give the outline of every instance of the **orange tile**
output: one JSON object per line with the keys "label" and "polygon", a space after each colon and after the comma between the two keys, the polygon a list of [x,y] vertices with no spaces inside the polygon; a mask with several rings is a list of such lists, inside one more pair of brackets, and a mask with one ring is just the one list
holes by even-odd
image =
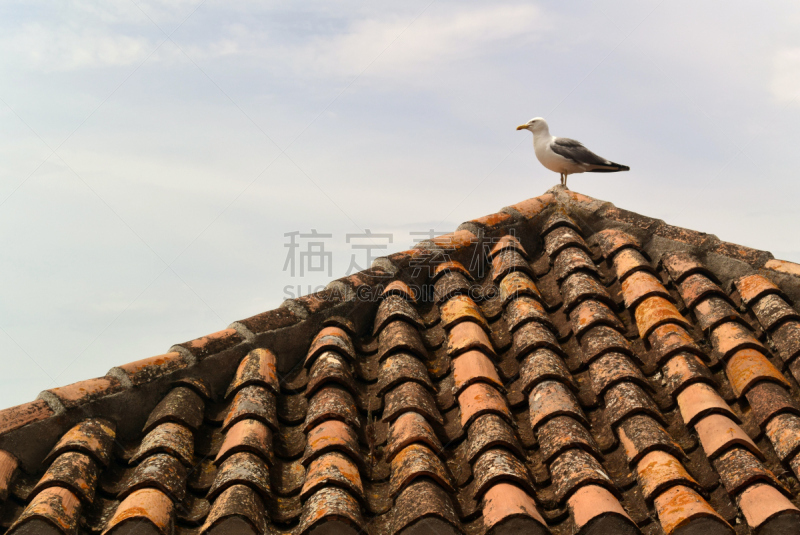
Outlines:
{"label": "orange tile", "polygon": [[491,355],[495,354],[493,347],[485,331],[477,324],[473,322],[463,322],[454,326],[450,331],[448,337],[449,341],[448,348],[448,352],[451,358],[469,350],[475,349],[483,351]]}
{"label": "orange tile", "polygon": [[116,436],[114,423],[98,418],[84,420],[76,425],[64,434],[45,459],[44,464],[50,464],[57,456],[66,451],[80,451],[92,457],[99,463],[103,465],[108,465],[111,459],[112,449]]}
{"label": "orange tile", "polygon": [[616,253],[625,248],[640,248],[638,241],[632,236],[618,229],[605,229],[596,234],[598,242],[605,258],[610,261]]}
{"label": "orange tile", "polygon": [[470,272],[458,261],[448,260],[435,265],[433,271],[431,278],[431,282],[435,281],[442,273],[451,272],[460,273],[470,280],[474,279],[473,278]]}
{"label": "orange tile", "polygon": [[519,241],[515,236],[507,234],[498,239],[487,257],[491,259],[502,251],[508,249],[516,250],[525,257],[527,257],[527,253]]}
{"label": "orange tile", "polygon": [[234,329],[231,328],[213,333],[182,344],[178,344],[189,350],[194,356],[202,359],[208,356],[222,351],[242,342],[243,338]]}
{"label": "orange tile", "polygon": [[18,465],[18,460],[12,455],[4,450],[0,450],[0,501],[4,501],[8,495],[10,483],[13,475]]}
{"label": "orange tile", "polygon": [[124,389],[117,378],[109,377],[101,377],[82,381],[69,385],[48,390],[51,393],[58,397],[67,409],[95,401],[105,396],[119,392]]}
{"label": "orange tile", "polygon": [[157,378],[187,367],[188,363],[180,353],[174,352],[151,357],[119,366],[117,367],[123,370],[131,381],[133,386],[144,384]]}
{"label": "orange tile", "polygon": [[695,491],[685,486],[677,486],[669,489],[655,498],[654,504],[662,527],[667,535],[675,535],[683,530],[688,530],[691,525],[696,523],[702,524],[705,535],[734,535],[733,531],[724,519]]}
{"label": "orange tile", "polygon": [[768,484],[756,484],[746,488],[737,499],[738,506],[744,515],[748,525],[757,533],[772,533],[768,525],[776,523],[776,533],[800,533],[800,511],[778,490]]}
{"label": "orange tile", "polygon": [[305,500],[316,491],[326,486],[338,486],[348,490],[357,497],[363,497],[364,493],[361,477],[358,469],[354,462],[347,456],[338,452],[331,452],[322,455],[311,462],[306,472],[305,480],[301,492],[301,499]]}
{"label": "orange tile", "polygon": [[495,526],[499,525],[514,517],[530,517],[543,526],[547,525],[538,511],[534,500],[523,490],[515,485],[507,483],[498,483],[490,488],[484,495],[483,522],[487,530],[491,530]]}
{"label": "orange tile", "polygon": [[620,251],[614,258],[613,263],[618,280],[622,281],[632,273],[642,271],[654,273],[654,270],[647,260],[637,249],[632,248],[628,248]]}
{"label": "orange tile", "polygon": [[743,349],[735,352],[726,363],[726,375],[736,395],[740,397],[756,384],[762,381],[774,382],[790,388],[789,383],[776,367],[760,352],[752,349]]}
{"label": "orange tile", "polygon": [[763,455],[751,438],[734,422],[726,416],[718,414],[709,414],[695,423],[695,428],[707,457],[712,460],[734,446],[741,446],[746,448],[763,460]]}
{"label": "orange tile", "polygon": [[0,411],[0,435],[17,429],[25,425],[48,418],[54,414],[47,404],[44,400],[38,399],[38,400],[9,408]]}
{"label": "orange tile", "polygon": [[556,204],[556,198],[551,194],[546,194],[539,197],[532,198],[517,204],[511,205],[511,207],[521,214],[525,219],[531,219],[539,215],[547,208],[552,205]]}
{"label": "orange tile", "polygon": [[479,382],[485,382],[498,388],[502,389],[503,385],[491,360],[484,354],[478,351],[468,351],[455,358],[452,363],[453,369],[453,378],[455,382],[455,391],[457,395],[470,385]]}
{"label": "orange tile", "polygon": [[267,459],[272,448],[272,433],[268,427],[263,423],[257,420],[251,419],[244,419],[233,425],[228,431],[216,457],[215,464],[219,464],[232,454],[243,451],[249,451],[260,455],[265,459]]}
{"label": "orange tile", "polygon": [[567,501],[575,523],[576,533],[583,533],[583,529],[590,524],[598,528],[591,533],[625,534],[630,533],[636,533],[635,525],[616,497],[603,487],[595,485],[587,485],[577,490]]}
{"label": "orange tile", "polygon": [[383,291],[381,295],[384,298],[390,295],[398,295],[413,303],[416,303],[416,295],[406,283],[399,280],[395,280],[388,284]]}
{"label": "orange tile", "polygon": [[482,414],[493,413],[498,414],[509,420],[511,419],[511,414],[504,398],[494,387],[481,383],[477,383],[468,387],[458,396],[458,400],[461,411],[461,424],[466,429],[473,420]]}
{"label": "orange tile", "polygon": [[81,509],[79,499],[67,489],[58,487],[54,487],[43,490],[35,496],[9,530],[9,533],[13,533],[26,524],[39,522],[43,521],[55,527],[64,533],[69,534],[77,534]]}
{"label": "orange tile", "polygon": [[688,328],[690,327],[686,319],[680,314],[675,306],[669,301],[663,297],[659,296],[653,296],[646,299],[639,304],[635,311],[635,318],[641,338],[647,338],[655,328],[663,324],[672,323]]}
{"label": "orange tile", "polygon": [[788,261],[774,259],[770,259],[765,263],[764,268],[795,276],[800,276],[800,264]]}
{"label": "orange tile", "polygon": [[780,288],[770,280],[761,275],[754,274],[743,277],[735,281],[734,283],[744,303],[749,306],[755,301],[766,295],[773,294],[783,295]]}
{"label": "orange tile", "polygon": [[710,385],[703,383],[695,383],[686,388],[678,394],[677,399],[682,417],[686,425],[694,425],[699,419],[708,414],[713,413],[723,414],[733,419],[738,420],[738,419],[727,404],[717,392]]}
{"label": "orange tile", "polygon": [[443,328],[448,329],[463,321],[472,321],[484,328],[488,330],[488,325],[479,308],[471,298],[465,295],[455,295],[440,307],[441,323]]}
{"label": "orange tile", "polygon": [[146,488],[135,491],[122,501],[103,532],[104,535],[120,525],[129,521],[145,521],[153,525],[159,533],[170,533],[172,525],[173,504],[169,497],[160,491],[155,489]]}
{"label": "orange tile", "polygon": [[678,485],[700,488],[696,481],[692,478],[680,462],[674,456],[662,451],[652,451],[641,458],[636,466],[637,478],[645,500],[649,501],[668,488]]}
{"label": "orange tile", "polygon": [[572,393],[562,383],[554,381],[545,381],[535,386],[531,391],[529,398],[531,424],[534,429],[549,419],[561,415],[571,416],[586,426],[586,418]]}
{"label": "orange tile", "polygon": [[259,348],[251,351],[243,358],[231,383],[226,393],[226,397],[230,396],[242,387],[253,385],[260,385],[265,386],[271,390],[277,395],[280,391],[276,361],[276,356],[270,350]]}
{"label": "orange tile", "polygon": [[457,252],[467,248],[477,243],[477,237],[471,232],[467,230],[458,230],[453,233],[437,236],[432,239],[433,244],[447,251]]}
{"label": "orange tile", "polygon": [[655,277],[652,273],[645,271],[637,271],[624,280],[621,285],[622,292],[625,302],[627,308],[633,309],[646,298],[655,295],[659,295],[665,298],[670,298],[669,294],[659,279]]}
{"label": "orange tile", "polygon": [[731,321],[722,324],[713,329],[710,336],[710,339],[716,351],[720,354],[723,359],[729,358],[735,352],[747,348],[766,351],[763,345],[753,335],[751,331],[738,322]]}

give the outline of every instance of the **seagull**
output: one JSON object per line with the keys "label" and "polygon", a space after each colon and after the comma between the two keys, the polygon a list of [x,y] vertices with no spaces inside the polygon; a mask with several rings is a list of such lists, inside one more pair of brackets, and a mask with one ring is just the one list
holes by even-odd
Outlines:
{"label": "seagull", "polygon": [[536,157],[545,168],[561,174],[561,184],[566,188],[568,175],[573,173],[594,172],[608,172],[629,171],[629,167],[609,161],[591,152],[581,142],[571,139],[551,136],[547,122],[543,118],[537,117],[522,125],[518,126],[516,130],[528,130],[532,132],[534,137],[533,142]]}

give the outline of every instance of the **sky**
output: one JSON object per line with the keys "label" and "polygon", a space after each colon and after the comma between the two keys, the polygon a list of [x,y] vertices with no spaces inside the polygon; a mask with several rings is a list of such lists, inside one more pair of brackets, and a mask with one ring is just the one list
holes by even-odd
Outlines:
{"label": "sky", "polygon": [[[559,178],[536,162],[529,133],[514,129],[536,115],[547,118],[553,134],[579,139],[600,155],[631,167],[628,173],[574,175],[569,188],[643,214],[800,262],[797,153],[800,139],[800,7],[797,2],[708,1],[486,2],[431,0],[397,2],[309,1],[305,2],[70,0],[57,4],[28,0],[0,3],[0,408],[27,402],[46,389],[105,374],[113,366],[166,352],[169,346],[225,328],[229,323],[279,306],[284,298],[313,290],[368,263],[365,258],[407,249],[426,232],[447,233],[463,222],[546,192]],[[322,250],[330,256],[299,257],[307,250]]]}

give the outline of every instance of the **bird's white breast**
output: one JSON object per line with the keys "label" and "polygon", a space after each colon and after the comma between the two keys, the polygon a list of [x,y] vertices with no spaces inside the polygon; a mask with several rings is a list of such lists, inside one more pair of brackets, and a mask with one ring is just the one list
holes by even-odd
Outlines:
{"label": "bird's white breast", "polygon": [[553,136],[541,137],[534,137],[534,150],[537,158],[544,167],[554,172],[571,174],[584,172],[583,167],[570,160],[559,155],[552,150],[549,146],[557,139]]}

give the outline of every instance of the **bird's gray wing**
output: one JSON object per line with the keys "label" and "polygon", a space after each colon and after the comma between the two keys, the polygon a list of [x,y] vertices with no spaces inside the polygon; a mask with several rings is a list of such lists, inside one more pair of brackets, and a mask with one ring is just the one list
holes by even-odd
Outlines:
{"label": "bird's gray wing", "polygon": [[558,137],[551,143],[550,147],[556,154],[580,164],[607,166],[612,163],[590,151],[580,142],[572,139]]}

